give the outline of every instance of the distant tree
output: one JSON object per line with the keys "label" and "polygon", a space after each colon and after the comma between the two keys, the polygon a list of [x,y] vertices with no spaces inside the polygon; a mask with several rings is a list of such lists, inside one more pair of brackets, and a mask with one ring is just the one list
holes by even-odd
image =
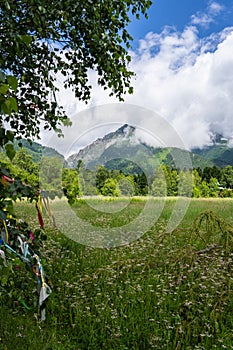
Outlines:
{"label": "distant tree", "polygon": [[55,158],[49,157],[43,157],[41,160],[40,165],[39,182],[41,190],[47,193],[50,197],[61,196],[62,194],[62,175],[63,163],[61,159],[59,158],[53,157]]}
{"label": "distant tree", "polygon": [[131,175],[126,176],[123,174],[119,174],[117,178],[118,183],[118,187],[120,191],[120,194],[124,196],[131,196],[135,195],[135,190],[134,177]]}
{"label": "distant tree", "polygon": [[219,180],[221,175],[220,169],[218,167],[214,166],[212,167],[205,167],[202,174],[202,179],[206,181],[208,183],[210,181],[211,177],[216,178]]}
{"label": "distant tree", "polygon": [[202,178],[203,172],[201,168],[199,167],[198,167],[195,169],[192,170],[196,170],[199,176]]}
{"label": "distant tree", "polygon": [[233,190],[231,189],[224,189],[221,194],[222,197],[225,198],[229,198],[227,197],[233,198]]}
{"label": "distant tree", "polygon": [[148,193],[148,181],[146,176],[144,172],[141,172],[143,173],[134,176],[135,190],[135,194],[138,195],[147,195]]}
{"label": "distant tree", "polygon": [[229,165],[229,166],[224,167],[226,168],[221,169],[221,184],[224,184],[222,185],[228,188],[233,189],[233,167]]}
{"label": "distant tree", "polygon": [[193,182],[193,176],[191,171],[187,171],[181,170],[179,173],[179,182],[178,191],[178,195],[183,196],[191,197],[192,196]]}
{"label": "distant tree", "polygon": [[33,186],[38,186],[39,180],[39,167],[38,163],[33,162],[32,157],[32,156],[24,147],[16,152],[15,156],[13,160],[13,164],[16,168],[14,169],[17,169],[16,174],[21,180]]}
{"label": "distant tree", "polygon": [[78,196],[79,198],[82,194],[79,179],[78,169],[70,169],[64,168],[62,172],[62,185],[63,191],[66,196],[71,204],[75,202],[77,198]]}
{"label": "distant tree", "polygon": [[117,197],[121,194],[119,189],[117,180],[112,178],[107,178],[104,183],[101,189],[101,194],[105,196],[110,196]]}
{"label": "distant tree", "polygon": [[201,188],[202,180],[201,176],[200,175],[200,171],[197,170],[199,169],[194,169],[192,173],[193,177],[193,185],[192,196],[196,198],[198,198],[202,196]]}
{"label": "distant tree", "polygon": [[109,177],[109,172],[106,170],[104,166],[102,166],[98,165],[96,168],[96,186],[97,190],[101,192],[101,190],[105,183],[106,179],[110,178]]}
{"label": "distant tree", "polygon": [[178,192],[178,184],[179,178],[178,173],[176,169],[172,169],[171,172],[171,178],[170,185],[168,189],[168,195],[171,196],[177,196]]}
{"label": "distant tree", "polygon": [[215,179],[220,180],[221,173],[220,169],[216,166],[213,166],[211,173],[211,177],[213,178],[217,178]]}
{"label": "distant tree", "polygon": [[209,186],[210,196],[213,197],[218,197],[219,193],[219,183],[217,178],[211,177],[210,181],[208,185]]}
{"label": "distant tree", "polygon": [[178,192],[178,174],[177,170],[173,169],[171,169],[171,167],[167,165],[162,165],[162,170],[163,170],[166,181],[166,188],[167,186],[166,192],[167,196],[176,196]]}
{"label": "distant tree", "polygon": [[165,175],[164,171],[164,167],[160,166],[158,166],[153,176],[153,182],[151,187],[151,191],[152,195],[158,197],[162,197],[167,195],[167,184]]}
{"label": "distant tree", "polygon": [[192,192],[192,197],[197,198],[198,198],[202,197],[201,188],[199,187],[194,186]]}
{"label": "distant tree", "polygon": [[96,186],[96,176],[95,172],[85,168],[80,169],[79,167],[78,173],[80,185],[80,187],[82,195],[88,195],[86,196],[94,195],[98,195],[99,192]]}
{"label": "distant tree", "polygon": [[24,148],[18,150],[13,160],[13,164],[14,164],[20,168],[20,169],[25,170],[30,173],[37,172],[38,174],[38,166],[37,164],[33,162],[31,153],[30,155],[28,151],[28,150]]}
{"label": "distant tree", "polygon": [[206,181],[202,181],[201,184],[201,195],[202,197],[206,197],[206,198],[210,197],[210,189],[207,182]]}

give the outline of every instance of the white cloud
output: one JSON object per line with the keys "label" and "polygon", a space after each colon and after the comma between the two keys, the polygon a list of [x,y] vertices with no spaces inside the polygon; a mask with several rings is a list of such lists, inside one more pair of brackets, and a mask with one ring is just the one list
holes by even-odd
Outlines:
{"label": "white cloud", "polygon": [[195,14],[191,16],[191,23],[194,25],[198,25],[204,27],[208,27],[211,23],[215,21],[215,17],[219,15],[224,9],[224,6],[223,6],[217,2],[213,1],[211,2],[210,2],[206,12],[202,12],[200,11]]}
{"label": "white cloud", "polygon": [[[165,27],[161,33],[148,33],[140,43],[139,49],[132,53],[132,60],[131,69],[136,72],[136,77],[132,82],[135,90],[134,94],[126,97],[126,102],[156,112],[162,117],[166,119],[173,129],[179,134],[187,148],[202,147],[210,143],[212,132],[222,133],[226,137],[233,138],[233,58],[232,54],[233,46],[233,27],[225,28],[222,32],[200,39],[196,25],[189,25],[182,32],[178,32],[175,28]],[[94,73],[90,71],[90,80],[93,85],[93,98],[88,108],[82,103],[76,100],[70,91],[62,89],[60,99],[64,104],[74,121],[74,126],[65,131],[65,139],[61,141],[54,141],[61,151],[68,147],[70,140],[81,137],[82,133],[86,135],[80,142],[80,147],[84,146],[85,142],[91,142],[95,137],[93,131],[87,132],[90,128],[96,130],[96,137],[104,136],[103,132],[114,130],[123,123],[131,123],[148,130],[156,130],[157,119],[147,115],[140,110],[140,115],[131,115],[129,111],[124,114],[121,103],[117,104],[112,108],[100,109],[101,113],[91,108],[117,102],[116,98],[109,98],[107,92],[96,85],[96,78]],[[213,16],[222,11],[222,7],[216,2],[211,2],[207,11],[209,16]],[[165,139],[171,145],[176,142],[172,137]]]}
{"label": "white cloud", "polygon": [[[231,53],[233,49],[233,28],[229,28],[218,35],[211,36],[203,40],[199,39],[195,27],[188,27],[181,33],[170,31],[162,32],[159,39],[155,36],[154,45],[159,47],[154,50],[151,33],[143,40],[138,55],[134,54],[133,68],[137,73],[137,79],[135,83],[135,95],[129,98],[130,102],[135,102],[157,111],[161,115],[165,117],[177,130],[184,140],[187,147],[202,146],[209,143],[211,133],[218,131],[228,137],[233,134],[233,58]],[[149,43],[147,48],[146,44],[147,39]]]}
{"label": "white cloud", "polygon": [[212,16],[216,16],[218,15],[224,10],[224,6],[220,4],[217,2],[214,1],[210,3],[209,6],[208,10],[210,14],[214,15]]}

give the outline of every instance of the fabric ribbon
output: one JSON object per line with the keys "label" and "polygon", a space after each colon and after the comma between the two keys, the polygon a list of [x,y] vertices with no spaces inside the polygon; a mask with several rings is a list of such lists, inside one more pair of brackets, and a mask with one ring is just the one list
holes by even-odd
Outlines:
{"label": "fabric ribbon", "polygon": [[42,209],[41,211],[37,202],[36,204],[36,208],[37,210],[39,223],[42,229],[44,229],[44,222],[42,216]]}
{"label": "fabric ribbon", "polygon": [[52,291],[49,285],[46,283],[43,269],[41,261],[38,255],[36,254],[34,254],[34,258],[36,259],[39,272],[41,285],[39,297],[39,303],[41,314],[41,321],[44,321],[46,317],[45,314],[45,302],[51,293]]}
{"label": "fabric ribbon", "polygon": [[[2,245],[8,250],[15,254],[32,268],[38,279],[38,284],[40,288],[39,293],[39,305],[41,313],[41,321],[45,321],[45,302],[49,296],[52,292],[52,290],[46,282],[45,274],[43,268],[40,257],[29,249],[29,244],[24,235],[17,234],[19,235],[15,238],[19,243],[20,253],[11,247],[8,243],[8,231],[6,222],[3,219],[4,226],[4,230],[2,230],[0,238],[0,246]],[[36,202],[36,205],[38,212],[39,221],[42,228],[44,228],[44,224],[40,210],[40,209]],[[7,267],[7,263],[5,253],[1,248],[0,250],[0,255],[3,260],[4,266]],[[19,298],[20,302],[23,304],[26,309],[31,310],[26,304],[22,298]],[[32,232],[30,232],[30,239],[34,240],[34,236]],[[34,258],[36,261],[36,267],[33,261]]]}
{"label": "fabric ribbon", "polygon": [[7,263],[5,255],[5,252],[2,250],[0,250],[0,254],[3,260],[4,266],[7,267],[8,266]]}

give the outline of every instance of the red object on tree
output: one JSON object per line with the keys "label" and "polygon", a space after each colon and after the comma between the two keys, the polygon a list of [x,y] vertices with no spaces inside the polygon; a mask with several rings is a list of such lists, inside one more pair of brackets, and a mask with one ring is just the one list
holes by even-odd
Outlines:
{"label": "red object on tree", "polygon": [[41,212],[39,208],[37,203],[36,202],[36,207],[38,215],[38,218],[41,228],[44,229],[44,223]]}

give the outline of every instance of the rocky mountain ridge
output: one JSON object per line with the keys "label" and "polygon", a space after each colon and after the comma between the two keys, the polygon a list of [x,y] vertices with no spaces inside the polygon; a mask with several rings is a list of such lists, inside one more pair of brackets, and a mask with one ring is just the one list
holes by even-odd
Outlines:
{"label": "rocky mountain ridge", "polygon": [[70,156],[67,160],[68,167],[76,167],[79,160],[82,160],[86,167],[92,169],[98,164],[103,165],[110,169],[125,170],[123,169],[129,167],[129,163],[135,163],[140,167],[144,167],[148,168],[152,171],[159,164],[169,165],[172,167],[187,167],[188,157],[191,161],[191,167],[198,167],[202,168],[215,165],[221,167],[228,165],[233,165],[233,148],[228,147],[227,140],[221,137],[221,135],[217,135],[215,140],[213,140],[213,145],[200,149],[195,149],[191,151],[184,150],[172,147],[154,147],[141,140],[136,134],[136,128],[130,125],[125,124],[113,132],[107,134],[103,137],[98,139],[78,152]]}

